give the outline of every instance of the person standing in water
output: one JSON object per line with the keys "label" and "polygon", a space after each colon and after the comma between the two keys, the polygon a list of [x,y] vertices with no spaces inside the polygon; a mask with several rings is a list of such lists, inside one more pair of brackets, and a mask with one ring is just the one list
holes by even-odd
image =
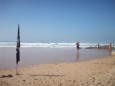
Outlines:
{"label": "person standing in water", "polygon": [[77,53],[76,56],[78,62],[80,56],[79,53],[80,45],[79,40],[76,44],[77,49]]}
{"label": "person standing in water", "polygon": [[79,40],[76,44],[77,48],[78,51],[80,49],[79,45],[80,46]]}
{"label": "person standing in water", "polygon": [[112,54],[112,41],[109,45],[109,53],[111,57]]}

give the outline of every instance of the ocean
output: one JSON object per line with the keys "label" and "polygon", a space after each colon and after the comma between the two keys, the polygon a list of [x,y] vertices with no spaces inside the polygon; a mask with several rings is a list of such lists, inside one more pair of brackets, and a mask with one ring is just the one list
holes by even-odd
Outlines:
{"label": "ocean", "polygon": [[[76,43],[65,43],[67,42],[63,43],[65,42],[61,43],[41,43],[43,42],[39,43],[41,42],[37,43],[33,43],[23,42],[21,43],[21,47],[28,47],[26,48],[30,47],[34,47],[45,48],[65,48],[76,47]],[[0,47],[16,47],[16,42],[0,42]],[[97,46],[98,43],[80,43],[80,47],[83,48],[89,47],[93,47]],[[109,44],[102,43],[99,45],[107,45]]]}
{"label": "ocean", "polygon": [[[74,43],[28,43],[22,42],[21,45],[20,51],[21,55],[20,58],[19,67],[28,66],[39,64],[51,64],[66,63],[70,63],[77,62],[81,61],[94,59],[101,58],[106,58],[104,57],[109,56],[109,53],[107,49],[86,49],[86,48],[91,46],[93,47],[97,46],[97,43],[80,43],[81,50],[80,48],[79,53],[76,48],[76,44]],[[15,68],[16,64],[16,42],[0,42],[0,69],[8,69]],[[99,44],[102,45],[108,45],[106,44]]]}

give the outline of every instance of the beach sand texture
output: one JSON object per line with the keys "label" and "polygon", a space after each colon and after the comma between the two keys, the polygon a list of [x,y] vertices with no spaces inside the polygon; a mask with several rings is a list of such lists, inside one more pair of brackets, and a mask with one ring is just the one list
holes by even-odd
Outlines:
{"label": "beach sand texture", "polygon": [[115,51],[113,51],[112,54],[113,55],[115,56]]}
{"label": "beach sand texture", "polygon": [[15,73],[15,69],[7,70],[0,70],[0,86],[115,86],[115,56],[111,56],[111,57],[104,58],[88,61],[74,63],[70,63],[54,64],[49,64],[35,65],[27,67],[22,67],[18,69],[19,75],[16,75]]}

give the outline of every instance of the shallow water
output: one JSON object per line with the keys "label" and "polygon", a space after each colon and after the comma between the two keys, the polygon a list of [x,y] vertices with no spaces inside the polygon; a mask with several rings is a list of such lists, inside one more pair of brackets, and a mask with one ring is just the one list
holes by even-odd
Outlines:
{"label": "shallow water", "polygon": [[[65,63],[76,62],[80,61],[93,59],[103,57],[105,58],[105,56],[109,56],[109,54],[108,50],[98,49],[81,49],[78,51],[77,52],[76,48],[21,48],[20,51],[21,55],[19,65],[20,67],[24,66],[28,66],[38,64],[44,64],[57,63],[55,64],[60,63]],[[0,48],[0,69],[6,69],[15,68],[16,64],[16,49],[14,48],[6,48],[2,47],[4,48]]]}

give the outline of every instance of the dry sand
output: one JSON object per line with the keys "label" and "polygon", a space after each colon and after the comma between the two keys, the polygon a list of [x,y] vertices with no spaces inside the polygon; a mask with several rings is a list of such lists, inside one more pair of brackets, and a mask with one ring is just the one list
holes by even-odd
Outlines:
{"label": "dry sand", "polygon": [[[9,70],[0,70],[0,86],[115,86],[115,56],[111,56],[106,58],[94,60],[82,62],[72,63],[53,64],[35,65],[28,67],[23,67],[18,69],[19,73],[19,75],[16,75],[15,73],[15,69]],[[9,75],[10,74],[12,75]]]}

